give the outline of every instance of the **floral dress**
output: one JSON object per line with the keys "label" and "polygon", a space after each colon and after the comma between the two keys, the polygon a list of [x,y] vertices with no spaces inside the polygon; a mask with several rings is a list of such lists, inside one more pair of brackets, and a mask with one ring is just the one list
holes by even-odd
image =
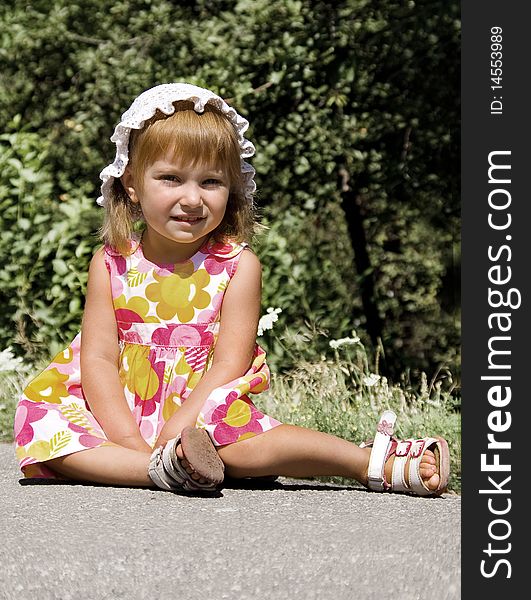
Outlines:
{"label": "floral dress", "polygon": [[[105,247],[105,262],[109,272],[120,347],[119,375],[127,401],[144,439],[153,446],[164,424],[181,406],[210,365],[219,328],[220,311],[225,291],[235,271],[246,244],[208,242],[188,260],[174,264],[155,264],[144,257],[140,241],[131,241],[133,251],[127,258]],[[25,477],[57,477],[44,461],[110,443],[85,401],[80,375],[80,352],[81,338],[79,333],[70,345],[56,356],[48,367],[28,384],[19,401],[14,424],[16,453]],[[247,394],[264,391],[269,385],[269,374],[264,352],[257,344],[250,369],[239,378],[213,390],[200,410],[196,425],[207,430],[215,446],[230,444],[267,431],[281,423],[257,410]]]}

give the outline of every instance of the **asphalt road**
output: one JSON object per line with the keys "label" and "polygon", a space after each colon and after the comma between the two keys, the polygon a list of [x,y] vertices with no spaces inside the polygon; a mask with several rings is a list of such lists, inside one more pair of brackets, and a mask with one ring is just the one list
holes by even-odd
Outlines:
{"label": "asphalt road", "polygon": [[451,600],[460,598],[460,496],[448,495],[434,499],[370,493],[358,488],[282,478],[270,485],[230,484],[215,498],[186,497],[163,491],[60,483],[22,484],[11,445],[0,444],[0,493],[1,497],[0,592],[1,600],[119,600],[197,600],[297,599],[364,600]]}

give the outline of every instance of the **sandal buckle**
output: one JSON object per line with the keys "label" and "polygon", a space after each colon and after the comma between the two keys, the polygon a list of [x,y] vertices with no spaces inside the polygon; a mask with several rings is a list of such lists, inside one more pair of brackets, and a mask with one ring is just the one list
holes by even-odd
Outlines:
{"label": "sandal buckle", "polygon": [[405,440],[398,443],[395,453],[395,456],[399,457],[403,457],[408,456],[409,453],[412,445],[412,442],[409,440]]}
{"label": "sandal buckle", "polygon": [[416,440],[413,446],[411,453],[412,458],[417,458],[421,455],[425,445],[425,441],[423,440]]}

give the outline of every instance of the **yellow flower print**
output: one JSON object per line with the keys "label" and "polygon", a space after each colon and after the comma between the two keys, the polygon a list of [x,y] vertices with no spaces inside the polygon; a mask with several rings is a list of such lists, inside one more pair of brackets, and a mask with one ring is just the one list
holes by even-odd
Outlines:
{"label": "yellow flower print", "polygon": [[140,296],[135,296],[127,300],[124,294],[114,299],[114,306],[116,313],[116,317],[118,321],[131,322],[138,322],[134,315],[138,315],[140,322],[150,322],[157,323],[161,321],[153,316],[148,317],[147,315],[150,307],[149,302],[144,298]]}
{"label": "yellow flower print", "polygon": [[19,446],[17,445],[15,452],[17,459],[20,461],[28,456],[28,454],[24,446]]}
{"label": "yellow flower print", "polygon": [[55,367],[44,371],[31,382],[24,391],[24,394],[31,400],[35,402],[48,402],[57,404],[61,404],[61,398],[69,397],[69,393],[64,383],[69,379],[69,375],[61,374]]}
{"label": "yellow flower print", "polygon": [[165,423],[180,407],[180,395],[177,393],[172,393],[165,399],[163,407],[162,415]]}
{"label": "yellow flower print", "polygon": [[30,445],[28,449],[28,454],[40,462],[49,459],[52,454],[49,441],[41,440]]}
{"label": "yellow flower print", "polygon": [[221,420],[231,427],[242,427],[248,424],[251,420],[252,414],[250,406],[242,400],[238,399],[231,403],[227,411],[226,416]]}
{"label": "yellow flower print", "polygon": [[40,462],[48,460],[55,455],[60,454],[63,449],[68,445],[72,438],[72,433],[69,431],[58,431],[49,441],[43,440],[35,442],[28,447],[27,451],[17,451],[17,457],[22,458],[24,454],[33,458]]}
{"label": "yellow flower print", "polygon": [[52,363],[63,364],[68,364],[72,362],[74,355],[73,349],[69,346],[64,350],[60,352],[53,358]]}
{"label": "yellow flower print", "polygon": [[194,389],[197,384],[202,376],[202,371],[194,371],[192,367],[187,363],[184,353],[176,364],[174,368],[175,375],[182,376],[186,379],[187,383],[187,387],[190,389]]}
{"label": "yellow flower print", "polygon": [[120,370],[120,377],[122,384],[128,388],[132,393],[138,396],[140,400],[147,400],[152,398],[158,390],[159,384],[159,380],[156,372],[154,371],[147,355],[149,349],[143,346],[133,345],[125,345],[121,357],[121,362],[123,366]]}
{"label": "yellow flower print", "polygon": [[176,316],[181,323],[189,323],[194,317],[195,309],[203,309],[209,306],[211,299],[209,293],[203,289],[210,283],[210,276],[205,269],[200,269],[194,273],[194,264],[190,260],[182,265],[175,265],[175,272],[167,276],[163,276],[152,273],[157,282],[146,286],[146,297],[157,304],[156,312],[161,319],[168,320]]}
{"label": "yellow flower print", "polygon": [[254,432],[246,432],[246,433],[239,435],[237,441],[241,441],[247,439],[249,439],[256,436],[257,434]]}

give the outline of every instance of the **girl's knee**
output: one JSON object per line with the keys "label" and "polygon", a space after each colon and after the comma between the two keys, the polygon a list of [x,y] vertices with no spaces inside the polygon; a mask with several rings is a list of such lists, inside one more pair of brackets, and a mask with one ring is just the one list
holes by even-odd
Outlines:
{"label": "girl's knee", "polygon": [[[265,469],[274,462],[274,446],[267,444],[266,433],[218,448],[219,455],[225,465],[228,475],[235,477],[249,476],[257,470]],[[241,475],[244,471],[247,475]],[[239,473],[236,475],[232,473]]]}

